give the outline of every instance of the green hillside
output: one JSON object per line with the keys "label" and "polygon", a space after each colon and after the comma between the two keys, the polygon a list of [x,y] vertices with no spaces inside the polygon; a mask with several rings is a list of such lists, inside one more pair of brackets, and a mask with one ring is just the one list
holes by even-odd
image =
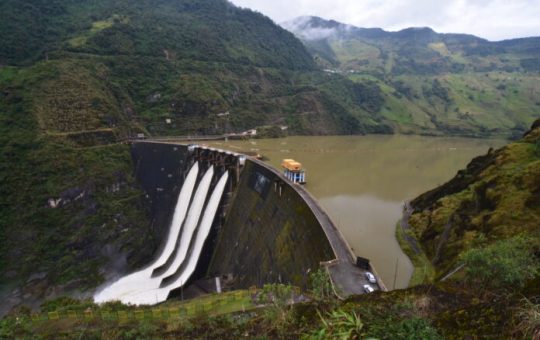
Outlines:
{"label": "green hillside", "polygon": [[369,111],[365,93],[350,80],[320,71],[300,41],[261,14],[237,8],[224,0],[97,1],[39,0],[17,1],[6,0],[0,4],[0,196],[0,296],[4,301],[0,314],[18,303],[36,303],[43,298],[77,290],[93,289],[111,273],[127,271],[144,263],[157,246],[141,191],[133,178],[129,147],[121,142],[138,133],[154,136],[163,135],[212,134],[241,131],[264,125],[287,126],[292,134],[359,134],[373,132],[391,132],[382,115]]}
{"label": "green hillside", "polygon": [[[484,249],[509,242],[517,242],[521,250],[529,249],[530,254],[538,254],[540,234],[540,120],[537,120],[531,131],[522,139],[505,147],[474,159],[468,166],[447,183],[414,199],[411,203],[413,213],[409,221],[413,235],[420,243],[425,254],[435,268],[436,275],[441,277],[460,265],[467,264],[467,254],[474,250]],[[536,271],[528,268],[528,272],[533,278],[540,268],[536,261]],[[509,263],[513,259],[505,258]],[[527,261],[519,261],[525,265]]]}
{"label": "green hillside", "polygon": [[[102,129],[111,129],[120,136],[142,132],[153,135],[213,134],[227,132],[237,132],[263,125],[287,125],[292,133],[311,134],[341,134],[392,131],[379,113],[364,110],[361,98],[352,94],[355,84],[342,77],[326,74],[318,70],[311,56],[295,37],[259,13],[237,8],[224,0],[182,1],[82,1],[57,0],[53,2],[31,1],[7,1],[0,3],[0,58],[1,72],[10,74],[22,69],[32,72],[49,72],[46,83],[24,84],[24,89],[40,94],[32,98],[36,108],[35,113],[41,129],[53,133],[76,133]],[[231,112],[226,118],[218,113]]]}
{"label": "green hillside", "polygon": [[539,67],[540,63],[540,38],[531,38],[492,42],[474,36],[461,34],[439,34],[428,28],[411,28],[396,32],[387,32],[380,29],[364,29],[315,17],[301,17],[282,25],[302,39],[318,64],[329,72],[343,75],[356,82],[378,87],[383,98],[380,112],[393,126],[396,131],[407,133],[468,135],[473,136],[508,136],[516,138],[540,115]]}
{"label": "green hillside", "polygon": [[26,64],[44,59],[47,55],[72,52],[102,55],[131,55],[170,58],[230,62],[297,69],[314,68],[310,57],[292,35],[276,26],[267,18],[258,13],[239,9],[223,0],[141,1],[72,1],[66,0],[44,1],[6,1],[2,2],[0,9],[2,14],[0,33],[3,39],[0,51],[0,61],[9,64]]}

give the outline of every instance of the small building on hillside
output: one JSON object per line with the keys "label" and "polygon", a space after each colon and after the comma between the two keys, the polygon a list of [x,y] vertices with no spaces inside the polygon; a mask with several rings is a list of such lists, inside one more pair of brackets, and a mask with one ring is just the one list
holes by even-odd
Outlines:
{"label": "small building on hillside", "polygon": [[302,164],[292,159],[284,159],[281,164],[284,169],[284,175],[290,180],[295,183],[301,184],[305,184],[306,182],[305,170],[302,168]]}
{"label": "small building on hillside", "polygon": [[257,134],[257,129],[252,129],[242,132],[242,135],[245,136],[256,136]]}

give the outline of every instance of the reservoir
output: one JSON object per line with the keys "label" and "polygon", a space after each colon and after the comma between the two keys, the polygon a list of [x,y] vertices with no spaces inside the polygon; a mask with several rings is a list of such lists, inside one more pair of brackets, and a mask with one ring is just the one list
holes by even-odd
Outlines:
{"label": "reservoir", "polygon": [[395,227],[401,216],[403,203],[449,180],[475,157],[486,153],[490,147],[497,148],[507,144],[502,140],[473,139],[393,135],[372,135],[368,136],[291,137],[279,139],[255,139],[244,141],[230,141],[206,142],[212,146],[237,152],[255,152],[264,156],[266,162],[279,169],[282,159],[291,158],[301,162],[306,172],[306,189],[318,200],[340,230],[356,255],[369,258],[389,289],[406,287],[412,273],[412,264],[400,248],[395,237]]}

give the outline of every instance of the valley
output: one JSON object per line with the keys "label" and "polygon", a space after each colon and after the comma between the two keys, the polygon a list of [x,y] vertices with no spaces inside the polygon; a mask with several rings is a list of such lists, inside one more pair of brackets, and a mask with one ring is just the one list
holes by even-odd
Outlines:
{"label": "valley", "polygon": [[[492,41],[467,34],[439,33],[428,27],[412,27],[396,31],[354,26],[310,15],[278,24],[264,14],[236,6],[225,0],[23,0],[0,1],[0,278],[0,338],[102,337],[107,338],[341,337],[358,338],[538,338],[538,325],[540,166],[540,37]],[[207,142],[215,147],[266,155],[266,164],[247,159],[242,178],[239,171],[243,156],[207,150],[187,158],[191,148],[155,143],[163,137],[237,134],[256,130],[247,140]],[[201,167],[197,177],[216,168],[223,179],[213,199],[204,194],[219,182],[210,171],[186,226],[173,220],[179,194],[189,170],[187,163]],[[306,191],[293,186],[272,168],[289,156],[301,161],[308,171]],[[98,290],[127,275],[140,272],[126,286],[137,294],[115,290],[98,304],[92,299]],[[185,303],[177,289],[188,280],[203,282],[194,289],[205,296]],[[379,273],[390,292],[369,292],[367,270]],[[176,250],[180,255],[163,277],[149,279],[151,265],[171,261]],[[217,276],[227,281],[222,296],[205,289]],[[370,258],[373,268],[353,257],[348,247],[332,248],[334,240],[351,245],[355,255]],[[162,302],[156,307],[126,305],[112,300],[122,295],[125,302]],[[345,275],[353,284],[348,292],[332,275]],[[191,195],[186,194],[179,207],[191,207]],[[201,224],[199,214],[206,205],[211,208]],[[409,201],[407,214],[402,214],[403,201]],[[158,256],[167,243],[166,259]],[[320,201],[326,215],[309,193]]]}

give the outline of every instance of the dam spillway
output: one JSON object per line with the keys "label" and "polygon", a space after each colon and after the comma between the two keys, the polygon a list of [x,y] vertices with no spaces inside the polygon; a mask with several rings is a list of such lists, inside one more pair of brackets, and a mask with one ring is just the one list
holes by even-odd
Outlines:
{"label": "dam spillway", "polygon": [[188,286],[197,279],[227,277],[227,289],[239,289],[271,283],[285,283],[307,288],[310,273],[321,267],[326,268],[336,289],[343,296],[363,293],[362,285],[366,282],[365,271],[355,266],[356,258],[336,227],[313,198],[302,188],[293,184],[279,172],[262,162],[231,152],[196,146],[171,143],[145,141],[131,144],[136,178],[145,192],[156,239],[161,240],[162,247],[156,248],[154,260],[143,269],[123,277],[96,294],[94,298],[96,302],[117,300],[134,304],[154,304],[165,300],[180,287]]}
{"label": "dam spillway", "polygon": [[[211,182],[214,176],[214,167],[210,166],[198,184],[195,194],[191,197],[195,185],[199,167],[197,162],[192,166],[179,194],[175,210],[163,250],[153,262],[144,269],[121,278],[95,295],[94,300],[99,303],[118,300],[124,303],[135,304],[153,304],[165,301],[172,290],[182,287],[189,279],[195,270],[203,245],[207,238],[228,179],[228,171],[222,174],[206,205],[207,198]],[[155,275],[155,271],[165,266],[167,267],[159,275]]]}
{"label": "dam spillway", "polygon": [[160,255],[150,264],[146,268],[121,278],[95,295],[93,299],[97,302],[105,302],[115,300],[125,301],[130,295],[141,289],[151,290],[157,288],[159,285],[158,279],[151,280],[151,276],[155,268],[158,268],[165,264],[167,260],[174,252],[179,234],[184,221],[195,184],[199,168],[196,162],[192,167],[179,194],[169,232],[166,239],[166,243]]}

